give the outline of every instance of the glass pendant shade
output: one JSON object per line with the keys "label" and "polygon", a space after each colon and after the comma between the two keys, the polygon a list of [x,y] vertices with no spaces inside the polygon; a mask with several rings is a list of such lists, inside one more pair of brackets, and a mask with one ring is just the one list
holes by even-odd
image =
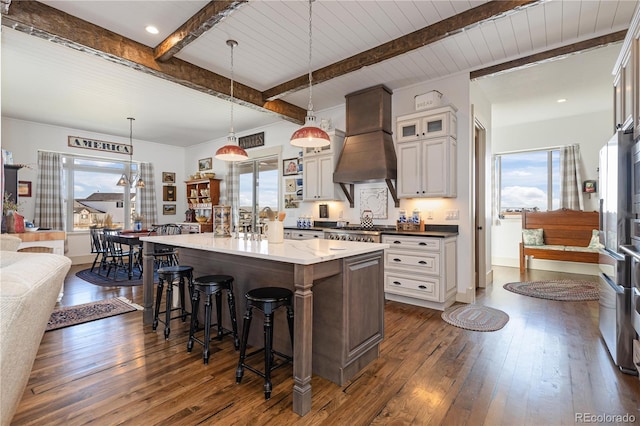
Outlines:
{"label": "glass pendant shade", "polygon": [[320,128],[315,126],[315,117],[309,114],[312,112],[310,110],[305,120],[305,126],[295,131],[291,137],[290,144],[297,147],[307,147],[311,148],[322,147],[330,145],[330,137],[325,131]]}
{"label": "glass pendant shade", "polygon": [[122,174],[118,181],[116,185],[119,186],[128,186],[128,179],[125,174]]}

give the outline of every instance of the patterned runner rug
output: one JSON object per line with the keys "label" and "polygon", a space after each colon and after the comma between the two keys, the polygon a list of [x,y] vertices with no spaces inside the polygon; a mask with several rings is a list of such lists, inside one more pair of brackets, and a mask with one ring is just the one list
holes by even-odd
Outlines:
{"label": "patterned runner rug", "polygon": [[501,329],[507,324],[509,317],[506,313],[500,310],[480,305],[470,304],[464,305],[455,305],[448,308],[441,314],[441,318],[446,322],[457,327],[474,331],[495,331]]}
{"label": "patterned runner rug", "polygon": [[546,281],[518,282],[507,283],[502,287],[510,291],[523,295],[539,298],[560,301],[576,301],[599,300],[599,288],[598,282],[574,280],[548,280]]}
{"label": "patterned runner rug", "polygon": [[138,305],[123,297],[110,299],[73,306],[57,308],[53,311],[45,331],[49,331],[114,316],[143,309],[142,306]]}

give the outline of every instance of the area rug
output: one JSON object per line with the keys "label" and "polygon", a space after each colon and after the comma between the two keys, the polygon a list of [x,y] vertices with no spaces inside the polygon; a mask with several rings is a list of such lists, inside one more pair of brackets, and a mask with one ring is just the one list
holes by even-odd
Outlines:
{"label": "area rug", "polygon": [[49,331],[88,322],[118,315],[143,309],[143,307],[134,303],[123,297],[110,299],[73,306],[57,308],[53,311],[51,315],[45,331]]}
{"label": "area rug", "polygon": [[114,271],[112,270],[108,278],[103,275],[106,275],[106,271],[102,271],[102,275],[97,274],[98,266],[95,267],[93,272],[91,272],[90,268],[76,272],[76,276],[81,279],[95,285],[107,287],[118,286],[137,286],[143,284],[142,278],[139,277],[140,273],[138,269],[134,269],[133,273],[133,277],[130,281],[128,278],[128,270],[119,269],[115,281],[114,278]]}
{"label": "area rug", "polygon": [[506,313],[500,310],[480,305],[470,304],[464,305],[455,305],[445,309],[441,314],[441,318],[446,322],[457,327],[474,331],[495,331],[501,329],[507,324],[509,317]]}
{"label": "area rug", "polygon": [[509,291],[523,295],[539,298],[560,301],[578,301],[599,300],[599,294],[598,283],[590,281],[570,280],[548,280],[544,281],[516,282],[508,283],[502,286]]}

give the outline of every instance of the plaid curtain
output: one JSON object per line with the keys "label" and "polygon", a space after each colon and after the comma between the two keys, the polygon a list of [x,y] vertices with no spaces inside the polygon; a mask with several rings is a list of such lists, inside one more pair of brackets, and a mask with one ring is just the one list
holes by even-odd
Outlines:
{"label": "plaid curtain", "polygon": [[143,227],[150,228],[152,224],[157,224],[157,215],[155,191],[155,186],[153,164],[145,162],[140,162],[140,171],[141,177],[145,183],[145,188],[137,188],[136,193],[138,198],[136,207],[137,213],[143,216]]}
{"label": "plaid curtain", "polygon": [[63,167],[62,158],[60,153],[38,151],[38,168],[35,194],[36,192],[35,219],[37,226],[66,231],[63,190]]}
{"label": "plaid curtain", "polygon": [[239,167],[233,162],[227,162],[226,179],[221,183],[225,186],[221,190],[221,197],[220,204],[225,205],[231,205],[232,223],[232,230],[235,230],[239,224],[239,206],[238,208],[239,200]]}
{"label": "plaid curtain", "polygon": [[581,184],[582,180],[581,178],[579,165],[580,157],[580,152],[579,145],[571,145],[563,147],[560,151],[560,177],[561,175],[560,208],[584,211],[584,201],[581,193],[582,189]]}

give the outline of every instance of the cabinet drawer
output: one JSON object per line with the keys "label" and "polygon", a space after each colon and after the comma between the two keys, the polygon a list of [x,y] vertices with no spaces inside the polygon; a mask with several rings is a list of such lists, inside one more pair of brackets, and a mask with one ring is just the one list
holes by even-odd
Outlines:
{"label": "cabinet drawer", "polygon": [[414,277],[413,278],[400,274],[390,272],[385,274],[385,291],[387,292],[428,300],[439,301],[440,287],[440,282],[438,278],[432,277],[426,277],[418,279]]}
{"label": "cabinet drawer", "polygon": [[404,236],[382,235],[382,242],[391,245],[390,249],[400,248],[404,250],[413,249],[435,251],[439,251],[441,246],[441,240],[437,238]]}
{"label": "cabinet drawer", "polygon": [[438,253],[421,253],[403,252],[392,250],[385,251],[385,267],[390,268],[409,268],[414,271],[426,272],[427,273],[439,274],[440,270],[439,266],[440,256]]}

